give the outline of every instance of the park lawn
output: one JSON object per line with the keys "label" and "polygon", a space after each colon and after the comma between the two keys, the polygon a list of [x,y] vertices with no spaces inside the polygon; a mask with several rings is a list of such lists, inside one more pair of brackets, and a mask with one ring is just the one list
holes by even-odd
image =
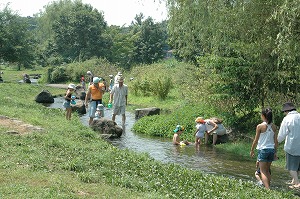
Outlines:
{"label": "park lawn", "polygon": [[[1,150],[0,171],[2,177],[0,181],[0,198],[7,198],[122,198],[218,198],[291,198],[295,197],[291,192],[285,193],[276,190],[266,191],[256,186],[252,183],[202,173],[198,171],[187,169],[174,164],[164,164],[154,160],[147,154],[141,154],[126,150],[121,150],[111,145],[101,138],[88,127],[83,126],[78,115],[74,114],[71,121],[65,121],[64,110],[47,108],[35,102],[34,98],[41,90],[45,89],[45,85],[36,85],[13,83],[1,83],[0,88],[0,98],[1,104],[0,115],[18,119],[28,124],[41,127],[43,131],[35,131],[24,134],[15,134],[7,133],[8,127],[1,126],[0,146]],[[60,93],[61,89],[51,88],[53,92]]]}

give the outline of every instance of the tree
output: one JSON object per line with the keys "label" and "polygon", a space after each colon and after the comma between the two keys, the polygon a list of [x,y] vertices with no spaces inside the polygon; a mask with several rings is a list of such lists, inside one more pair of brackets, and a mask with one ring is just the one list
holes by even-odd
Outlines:
{"label": "tree", "polygon": [[[102,36],[107,26],[102,13],[88,4],[84,4],[79,0],[72,1],[70,0],[61,0],[56,2],[53,2],[45,7],[45,13],[40,13],[39,24],[39,38],[41,42],[45,41],[41,48],[44,48],[43,54],[48,58],[55,56],[62,57],[63,61],[68,63],[76,60],[79,61],[83,61],[93,57],[97,57],[106,56],[107,50],[106,42]],[[50,47],[50,49],[46,48]]]}
{"label": "tree", "polygon": [[166,34],[161,25],[157,23],[154,23],[152,18],[148,17],[145,21],[142,21],[143,17],[143,15],[141,14],[136,16],[135,20],[137,22],[132,24],[133,32],[136,38],[135,42],[134,40],[134,44],[133,59],[134,63],[139,63],[150,64],[155,62],[163,58],[165,55],[163,48],[165,45],[166,38]]}
{"label": "tree", "polygon": [[18,63],[19,71],[21,66],[30,67],[30,65],[33,60],[33,53],[32,48],[34,40],[32,38],[29,31],[29,27],[27,18],[23,18],[16,14],[6,6],[0,13],[0,59],[6,61]]}

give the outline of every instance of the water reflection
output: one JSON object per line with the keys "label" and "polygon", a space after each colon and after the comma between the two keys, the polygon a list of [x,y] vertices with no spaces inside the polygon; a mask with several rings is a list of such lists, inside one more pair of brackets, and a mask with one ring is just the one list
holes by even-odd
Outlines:
{"label": "water reflection", "polygon": [[[134,134],[131,129],[135,121],[135,115],[129,112],[126,112],[126,118],[125,133],[120,138],[109,140],[110,143],[121,149],[129,149],[141,153],[148,153],[153,158],[164,163],[175,163],[184,167],[202,171],[206,173],[221,175],[233,178],[256,182],[254,175],[255,169],[255,158],[251,161],[245,160],[235,155],[226,153],[212,146],[201,145],[198,149],[195,145],[183,146],[185,147],[178,146],[174,146],[171,139],[158,137],[153,137]],[[272,167],[272,180],[271,187],[279,189],[287,189],[286,181],[291,179],[286,170]],[[62,108],[63,98],[56,98],[54,103],[48,106],[51,108]],[[81,120],[84,125],[88,126],[88,114],[81,116]],[[104,116],[111,119],[112,113],[111,109],[106,108]],[[121,116],[117,116],[116,121],[118,125],[122,125]]]}

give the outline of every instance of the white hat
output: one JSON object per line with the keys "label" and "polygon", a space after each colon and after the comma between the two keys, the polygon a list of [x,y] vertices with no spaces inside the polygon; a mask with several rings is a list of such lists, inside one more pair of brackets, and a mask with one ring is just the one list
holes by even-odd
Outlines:
{"label": "white hat", "polygon": [[76,88],[75,84],[70,84],[69,83],[68,88],[76,90]]}
{"label": "white hat", "polygon": [[118,76],[122,76],[122,73],[120,72],[117,73]]}
{"label": "white hat", "polygon": [[124,78],[121,76],[120,76],[117,78],[117,82],[124,82]]}
{"label": "white hat", "polygon": [[98,77],[94,77],[93,79],[93,83],[99,83],[100,79]]}
{"label": "white hat", "polygon": [[92,75],[91,71],[87,71],[87,75]]}

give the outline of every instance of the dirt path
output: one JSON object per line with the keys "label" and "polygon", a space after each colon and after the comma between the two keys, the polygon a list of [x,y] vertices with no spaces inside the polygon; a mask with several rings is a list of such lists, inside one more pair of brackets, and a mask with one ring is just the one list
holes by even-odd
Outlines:
{"label": "dirt path", "polygon": [[22,121],[15,119],[9,118],[5,116],[1,116],[0,114],[0,126],[4,127],[8,129],[6,132],[6,133],[13,134],[22,135],[30,133],[36,131],[40,131],[40,132],[44,131],[44,129],[40,127],[31,125],[32,124],[27,124]]}

